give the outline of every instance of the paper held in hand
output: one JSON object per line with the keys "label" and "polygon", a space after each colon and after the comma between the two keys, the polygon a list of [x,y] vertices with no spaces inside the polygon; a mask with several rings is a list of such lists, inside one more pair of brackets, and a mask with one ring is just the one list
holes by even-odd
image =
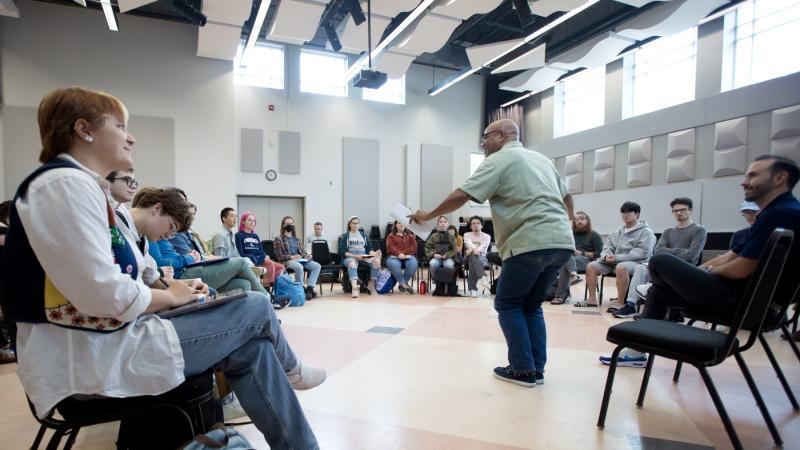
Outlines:
{"label": "paper held in hand", "polygon": [[406,227],[417,236],[425,241],[436,226],[434,221],[432,220],[422,223],[409,223],[409,217],[413,212],[407,207],[400,203],[396,203],[393,207],[390,213],[391,216]]}

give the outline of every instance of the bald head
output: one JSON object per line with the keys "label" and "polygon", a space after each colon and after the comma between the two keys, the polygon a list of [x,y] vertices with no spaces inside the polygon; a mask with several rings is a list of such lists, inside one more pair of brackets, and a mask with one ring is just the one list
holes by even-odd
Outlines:
{"label": "bald head", "polygon": [[483,136],[481,146],[485,151],[486,157],[502,148],[506,143],[518,140],[519,129],[516,123],[509,119],[502,119],[491,123],[485,130]]}

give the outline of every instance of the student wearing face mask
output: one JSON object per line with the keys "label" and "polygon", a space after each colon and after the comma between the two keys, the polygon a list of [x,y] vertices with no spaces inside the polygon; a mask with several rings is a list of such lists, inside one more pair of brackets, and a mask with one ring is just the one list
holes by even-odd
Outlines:
{"label": "student wearing face mask", "polygon": [[281,220],[281,234],[274,239],[274,244],[276,260],[284,265],[288,269],[293,270],[296,282],[302,283],[305,269],[309,272],[308,283],[305,289],[307,300],[318,297],[314,290],[321,268],[320,264],[312,260],[311,255],[306,254],[304,249],[300,241],[297,237],[293,217],[287,216]]}

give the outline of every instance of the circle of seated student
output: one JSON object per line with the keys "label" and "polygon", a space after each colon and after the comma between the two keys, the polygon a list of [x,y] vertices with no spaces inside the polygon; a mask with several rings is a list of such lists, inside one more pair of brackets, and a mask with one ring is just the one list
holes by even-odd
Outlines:
{"label": "circle of seated student", "polygon": [[276,259],[288,269],[294,271],[295,281],[303,284],[304,272],[309,271],[307,286],[305,287],[306,299],[316,298],[318,294],[314,291],[321,269],[321,265],[312,259],[311,255],[306,253],[301,242],[297,237],[293,217],[287,216],[281,220],[280,235],[273,239]]}
{"label": "circle of seated student", "polygon": [[[131,169],[135,139],[127,128],[128,112],[119,100],[107,94],[73,87],[51,91],[39,104],[38,119],[43,147],[38,159],[43,164],[21,183],[12,210],[5,251],[12,264],[4,265],[4,277],[21,281],[8,286],[4,301],[13,320],[17,322],[18,377],[39,418],[45,417],[59,402],[77,394],[123,397],[161,394],[178,386],[188,376],[204,373],[213,366],[225,374],[242,405],[271,448],[320,448],[293,389],[310,389],[325,380],[325,371],[301,363],[288,343],[268,299],[262,292],[250,292],[238,300],[164,319],[154,312],[185,304],[208,291],[206,285],[173,280],[166,289],[153,289],[145,284],[142,273],[146,266],[141,250],[120,228],[105,192],[109,172]],[[142,201],[132,213],[137,232],[152,241],[163,240],[189,227],[188,203],[162,190],[153,195],[161,200],[151,204]]]}
{"label": "circle of seated student", "polygon": [[464,253],[464,259],[468,269],[467,283],[470,296],[474,297],[478,297],[478,289],[484,290],[489,288],[490,283],[486,276],[484,267],[488,265],[487,253],[491,242],[491,236],[482,231],[483,221],[478,215],[469,218],[469,224],[471,231],[464,234],[463,239],[465,248]]}
{"label": "circle of seated student", "polygon": [[[190,209],[186,226],[172,234],[167,238],[161,237],[157,240],[149,241],[149,251],[159,267],[172,267],[176,279],[192,279],[199,278],[211,287],[220,292],[225,292],[236,289],[249,290],[268,295],[257,276],[250,269],[248,262],[243,258],[239,257],[222,260],[218,257],[207,254],[188,231],[194,219]],[[132,207],[137,208],[150,189],[142,189],[133,200]]]}
{"label": "circle of seated student", "polygon": [[370,267],[370,273],[368,285],[368,290],[370,294],[376,294],[375,281],[381,266],[380,258],[381,254],[380,250],[373,250],[371,241],[363,231],[359,230],[360,220],[357,216],[352,216],[348,219],[347,226],[347,231],[340,236],[338,246],[339,253],[342,258],[342,264],[347,269],[351,287],[351,296],[356,299],[359,295],[358,278],[358,265]]}
{"label": "circle of seated student", "polygon": [[[248,260],[250,264],[264,268],[266,271],[262,276],[262,280],[265,285],[270,285],[274,284],[276,278],[285,271],[285,267],[281,264],[271,260],[264,250],[259,236],[255,231],[257,219],[253,213],[248,211],[242,214],[239,224],[239,230],[234,237],[236,252],[240,255]],[[234,226],[236,220],[230,220]]]}
{"label": "circle of seated student", "polygon": [[398,283],[398,289],[402,292],[414,295],[414,291],[410,284],[411,281],[418,268],[418,262],[415,255],[417,249],[416,238],[403,224],[395,220],[391,232],[387,237],[386,241],[388,257],[386,261],[387,268]]}
{"label": "circle of seated student", "polygon": [[[429,262],[429,270],[432,277],[434,277],[437,270],[442,267],[452,270],[455,270],[456,244],[455,237],[451,234],[447,232],[448,222],[446,216],[439,216],[437,223],[437,230],[430,234],[425,244],[425,249],[426,257]],[[456,278],[454,274],[453,281]]]}

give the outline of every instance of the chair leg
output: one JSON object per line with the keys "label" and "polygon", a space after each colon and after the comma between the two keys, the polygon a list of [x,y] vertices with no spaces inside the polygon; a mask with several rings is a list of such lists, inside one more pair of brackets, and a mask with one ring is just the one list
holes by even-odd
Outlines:
{"label": "chair leg", "polygon": [[55,430],[55,431],[49,442],[46,450],[58,450],[59,445],[61,440],[68,430],[69,429],[63,428],[59,428]]}
{"label": "chair leg", "polygon": [[654,364],[655,355],[651,354],[648,355],[648,359],[638,397],[636,405],[638,408],[642,408],[649,380],[652,370],[653,362]]}
{"label": "chair leg", "polygon": [[683,363],[681,361],[677,361],[675,369],[673,376],[673,382],[674,384],[678,384],[681,372],[682,366]]}
{"label": "chair leg", "polygon": [[793,350],[799,361],[800,359],[800,350],[795,342],[792,338],[792,336],[788,329],[787,325],[785,323],[782,327],[782,330],[790,346]]}
{"label": "chair leg", "polygon": [[734,427],[722,402],[707,369],[704,367],[698,367],[698,369],[721,419],[734,449],[739,450],[743,450],[743,448]]}
{"label": "chair leg", "polygon": [[788,383],[780,366],[772,351],[763,335],[760,332],[758,337],[771,364],[781,384],[787,395],[792,406],[795,411],[800,411],[800,407],[792,391],[791,387]]}
{"label": "chair leg", "polygon": [[602,306],[604,291],[604,284],[605,276],[601,274],[599,285],[599,289],[598,306]]}
{"label": "chair leg", "polygon": [[73,446],[79,432],[80,428],[74,428],[69,434],[68,438],[66,442],[63,450],[71,450],[72,446]]}
{"label": "chair leg", "polygon": [[602,403],[597,425],[598,429],[603,429],[605,425],[605,419],[606,417],[616,369],[618,360],[619,354],[624,347],[622,346],[617,346],[611,355],[611,359],[608,371],[606,383],[604,391]]}
{"label": "chair leg", "polygon": [[782,446],[783,442],[760,393],[744,360],[740,353],[738,351],[734,356],[741,370],[762,415],[772,436],[776,446]]}
{"label": "chair leg", "polygon": [[38,448],[42,440],[47,429],[46,425],[41,425],[39,431],[38,431],[34,441],[31,445],[30,450],[38,450]]}

